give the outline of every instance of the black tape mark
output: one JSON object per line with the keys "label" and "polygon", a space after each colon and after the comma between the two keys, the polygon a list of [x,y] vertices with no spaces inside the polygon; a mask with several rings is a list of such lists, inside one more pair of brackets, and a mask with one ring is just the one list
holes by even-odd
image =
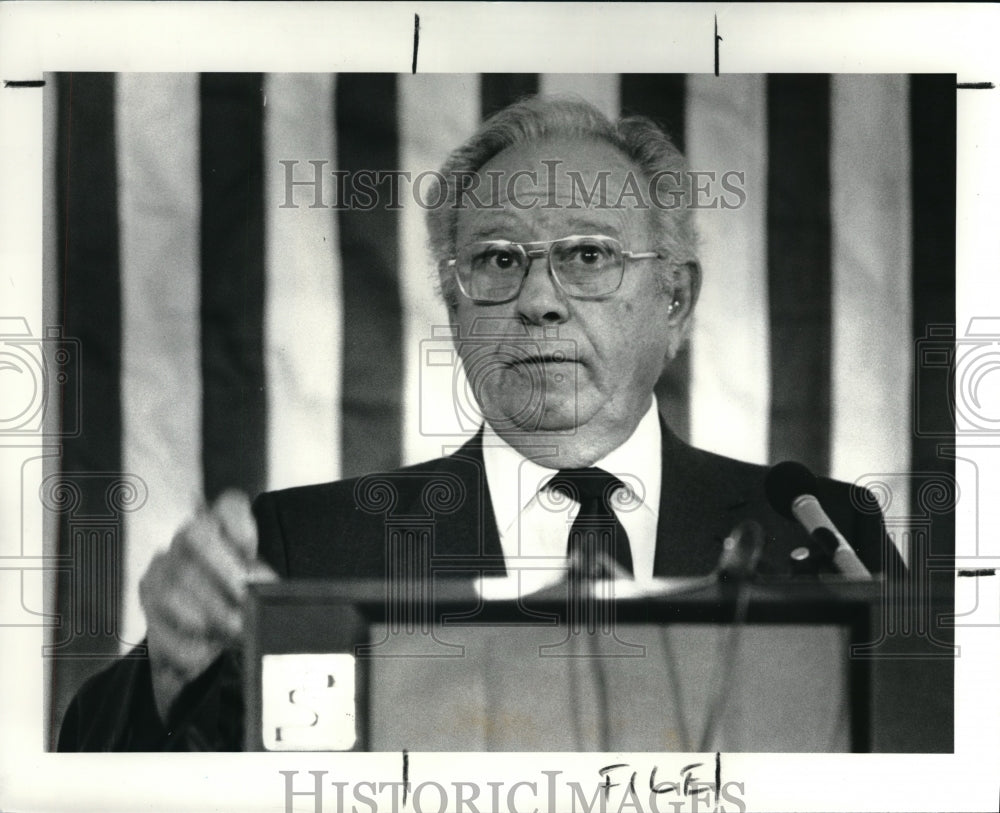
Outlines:
{"label": "black tape mark", "polygon": [[717,801],[721,790],[721,757],[720,752],[716,752],[715,759],[715,795]]}
{"label": "black tape mark", "polygon": [[45,80],[4,80],[4,88],[38,88],[46,86]]}
{"label": "black tape mark", "polygon": [[419,41],[419,35],[420,23],[418,14],[414,14],[414,33],[413,46],[412,69],[412,73],[415,74],[417,69],[417,64]]}
{"label": "black tape mark", "polygon": [[957,83],[956,87],[959,89],[994,89],[995,87],[994,83],[990,82],[967,82],[963,83]]}
{"label": "black tape mark", "polygon": [[402,754],[403,765],[402,772],[403,787],[402,798],[402,803],[405,807],[406,804],[409,784],[408,780],[409,774],[409,761],[407,749],[403,749]]}
{"label": "black tape mark", "polygon": [[718,78],[720,69],[720,51],[719,44],[723,39],[718,32],[718,28],[717,15],[714,15],[714,75]]}
{"label": "black tape mark", "polygon": [[959,569],[957,572],[957,576],[962,577],[997,576],[997,569],[993,568],[982,568],[980,569]]}

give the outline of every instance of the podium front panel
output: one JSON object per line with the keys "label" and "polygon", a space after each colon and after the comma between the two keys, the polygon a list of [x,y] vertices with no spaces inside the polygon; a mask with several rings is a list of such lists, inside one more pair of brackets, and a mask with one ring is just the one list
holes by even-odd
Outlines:
{"label": "podium front panel", "polygon": [[485,601],[468,583],[448,584],[434,591],[433,605],[387,602],[382,582],[302,582],[256,585],[251,592],[246,659],[246,748],[255,750],[644,751],[842,752],[871,750],[871,659],[851,658],[851,646],[868,641],[881,592],[879,584],[750,586],[745,623],[733,624],[737,603],[733,590],[716,586],[596,603],[596,615],[584,620],[567,611],[566,597],[550,594],[518,600]]}

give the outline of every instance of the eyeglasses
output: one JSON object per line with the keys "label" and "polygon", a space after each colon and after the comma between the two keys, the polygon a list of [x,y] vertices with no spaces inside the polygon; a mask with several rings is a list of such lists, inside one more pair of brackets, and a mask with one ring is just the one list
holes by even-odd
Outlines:
{"label": "eyeglasses", "polygon": [[595,235],[591,236],[570,236],[559,240],[519,243],[503,240],[495,240],[470,243],[461,249],[456,257],[446,261],[446,267],[452,267],[460,289],[465,296],[478,304],[500,304],[514,300],[519,295],[533,260],[547,256],[549,270],[558,287],[569,296],[579,299],[598,299],[619,290],[623,277],[625,261],[663,257],[658,251],[632,252],[623,250],[619,241],[611,237]]}

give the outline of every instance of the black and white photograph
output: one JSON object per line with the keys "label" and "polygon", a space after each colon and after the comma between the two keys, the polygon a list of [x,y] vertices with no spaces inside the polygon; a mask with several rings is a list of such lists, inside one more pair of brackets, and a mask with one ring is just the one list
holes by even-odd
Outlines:
{"label": "black and white photograph", "polygon": [[[970,793],[957,809],[991,809],[997,782],[976,767],[1000,743],[995,700],[973,699],[997,650],[996,558],[990,498],[1000,420],[991,244],[983,254],[972,226],[996,211],[995,163],[970,168],[970,113],[985,133],[996,127],[996,77],[969,73],[974,54],[907,61],[902,45],[882,58],[831,61],[837,26],[819,55],[791,58],[794,48],[739,36],[782,17],[676,6],[428,5],[274,4],[233,4],[255,15],[245,46],[192,47],[192,57],[58,58],[4,78],[4,144],[30,138],[10,123],[31,119],[33,203],[19,227],[32,248],[6,258],[34,288],[3,309],[3,423],[5,643],[32,676],[3,700],[14,711],[0,776],[13,774],[9,743],[30,742],[38,777],[62,765],[78,799],[21,781],[7,808],[126,809],[153,775],[166,809],[355,810],[591,810],[920,809],[939,809],[948,797],[902,787],[934,764]],[[392,30],[380,59],[324,54],[314,32],[297,51],[290,35],[310,21],[335,28],[344,52],[364,53],[349,32]],[[244,49],[268,35],[288,37],[286,57]],[[831,802],[808,784],[852,775]],[[802,31],[804,6],[789,5],[789,31]],[[118,788],[94,779],[129,774]]]}

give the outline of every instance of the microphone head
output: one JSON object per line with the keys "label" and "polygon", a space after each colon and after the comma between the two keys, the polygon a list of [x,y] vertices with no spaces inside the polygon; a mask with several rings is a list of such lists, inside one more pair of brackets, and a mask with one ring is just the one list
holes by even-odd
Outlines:
{"label": "microphone head", "polygon": [[765,478],[764,487],[767,498],[773,509],[787,518],[792,518],[792,504],[799,497],[805,494],[817,496],[818,484],[816,478],[810,470],[802,464],[794,461],[786,461],[777,464],[770,469]]}

